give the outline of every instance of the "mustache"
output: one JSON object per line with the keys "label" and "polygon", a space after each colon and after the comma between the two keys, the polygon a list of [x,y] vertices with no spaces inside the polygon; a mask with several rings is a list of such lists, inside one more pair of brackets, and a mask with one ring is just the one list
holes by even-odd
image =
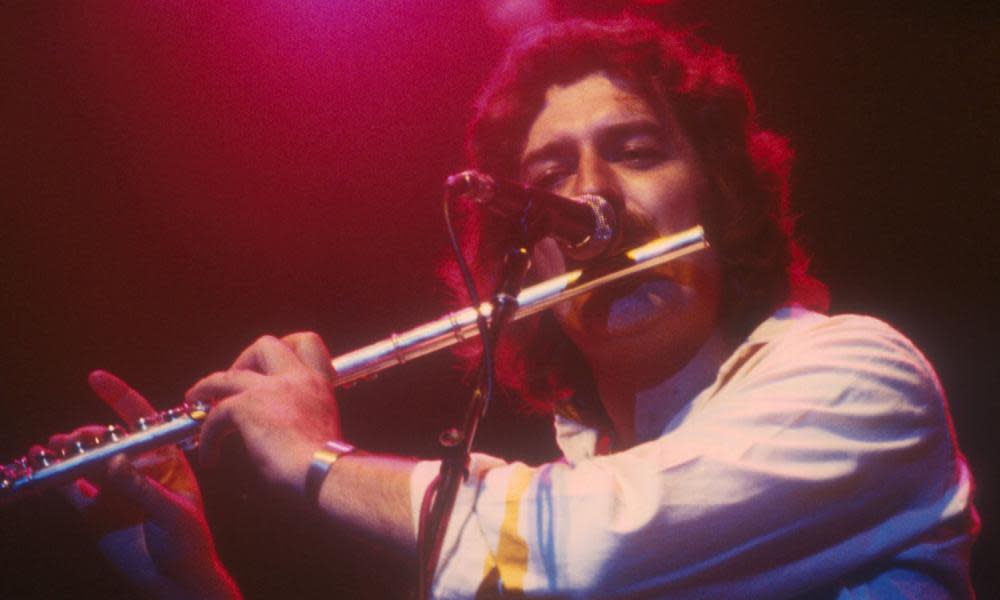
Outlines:
{"label": "mustache", "polygon": [[630,249],[659,237],[659,233],[655,223],[648,215],[625,210],[618,215],[620,231],[620,250]]}

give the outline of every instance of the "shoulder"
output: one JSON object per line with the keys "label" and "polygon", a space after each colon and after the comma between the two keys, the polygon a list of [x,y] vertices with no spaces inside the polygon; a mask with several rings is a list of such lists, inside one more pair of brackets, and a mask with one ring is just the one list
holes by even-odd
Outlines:
{"label": "shoulder", "polygon": [[807,366],[823,371],[856,372],[876,377],[898,378],[939,388],[937,377],[929,362],[912,341],[892,326],[874,317],[852,314],[828,316],[801,309],[788,309],[778,313],[759,327],[748,339],[748,344],[758,347],[761,362],[777,365]]}
{"label": "shoulder", "polygon": [[795,306],[780,309],[756,328],[747,339],[747,343],[768,344],[775,346],[816,343],[842,345],[860,345],[885,344],[906,353],[919,354],[912,342],[904,335],[889,324],[874,317],[856,314],[845,314],[830,316],[799,307]]}
{"label": "shoulder", "polygon": [[828,316],[798,308],[787,308],[779,311],[755,330],[730,361],[726,392],[751,392],[755,396],[766,395],[771,403],[794,400],[839,407],[862,406],[867,410],[914,411],[938,418],[945,409],[944,394],[933,368],[921,352],[907,337],[885,322],[872,317],[852,314]]}
{"label": "shoulder", "polygon": [[[741,348],[747,355],[699,416],[698,423],[712,430],[714,436],[725,440],[737,457],[749,452],[764,452],[768,463],[810,464],[803,472],[814,473],[820,463],[843,477],[853,473],[866,481],[885,480],[891,473],[900,494],[922,495],[929,488],[939,491],[949,486],[957,469],[962,466],[955,444],[945,396],[931,365],[907,337],[879,319],[857,315],[826,316],[806,311],[776,315],[761,325]],[[927,479],[941,476],[933,486]]]}

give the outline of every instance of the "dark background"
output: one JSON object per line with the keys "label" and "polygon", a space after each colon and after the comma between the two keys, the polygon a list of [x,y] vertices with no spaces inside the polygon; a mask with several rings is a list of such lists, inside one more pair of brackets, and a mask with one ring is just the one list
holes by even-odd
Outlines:
{"label": "dark background", "polygon": [[[437,316],[445,310],[444,296],[432,273],[446,248],[438,203],[443,177],[464,167],[461,148],[470,102],[504,45],[504,31],[479,3],[464,0],[344,2],[165,3],[148,1],[87,3],[6,3],[0,11],[2,133],[0,250],[0,459],[12,458],[54,432],[114,419],[87,390],[85,375],[97,366],[117,372],[164,409],[178,403],[189,384],[227,363],[262,332],[319,331],[336,355]],[[991,598],[996,588],[998,493],[994,430],[998,424],[995,273],[1000,263],[998,247],[1000,16],[985,3],[760,2],[640,2],[642,11],[676,17],[740,57],[766,125],[791,137],[799,155],[793,182],[802,235],[814,255],[814,271],[832,287],[834,312],[865,312],[888,320],[912,337],[936,366],[949,397],[958,437],[978,479],[977,502],[985,524],[972,564],[979,594]],[[260,487],[233,447],[227,470],[200,474],[222,557],[250,597],[401,597],[409,566],[315,520],[295,504]],[[0,598],[119,597],[127,593],[100,559],[75,515],[52,496],[0,508]],[[347,436],[368,449],[430,455],[437,432],[455,420],[466,393],[448,356],[426,358],[341,394]],[[519,415],[507,404],[492,413],[481,438],[481,448],[536,462],[552,455],[546,419]],[[552,2],[553,13],[595,12],[625,3]]]}

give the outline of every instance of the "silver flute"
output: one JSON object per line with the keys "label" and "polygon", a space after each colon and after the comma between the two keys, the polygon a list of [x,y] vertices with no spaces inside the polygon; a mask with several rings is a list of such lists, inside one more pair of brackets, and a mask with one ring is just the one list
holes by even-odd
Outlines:
{"label": "silver flute", "polygon": [[[196,446],[198,430],[212,408],[210,404],[186,404],[140,419],[129,432],[117,425],[109,425],[102,434],[81,440],[57,453],[46,449],[37,450],[0,467],[0,502],[12,502],[34,493],[67,483],[100,469],[107,460],[120,453],[131,456],[171,444],[189,448]],[[637,273],[654,268],[708,247],[702,226],[696,226],[679,233],[659,238],[585,269],[574,270],[524,289],[517,297],[517,308],[512,318],[516,320],[538,313],[566,300]],[[380,341],[334,358],[331,363],[335,373],[333,386],[341,387],[372,376],[386,369],[478,336],[477,321],[480,315],[489,319],[493,310],[492,302],[484,302],[477,307],[467,307],[401,333],[394,333]]]}

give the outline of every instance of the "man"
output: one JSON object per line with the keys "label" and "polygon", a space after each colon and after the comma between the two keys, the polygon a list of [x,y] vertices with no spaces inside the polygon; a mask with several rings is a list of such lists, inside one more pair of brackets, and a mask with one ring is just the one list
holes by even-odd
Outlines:
{"label": "man", "polygon": [[[440,598],[489,597],[504,593],[553,597],[968,597],[967,555],[979,523],[971,504],[971,476],[955,443],[943,394],[930,365],[905,337],[874,319],[854,316],[826,317],[806,307],[823,308],[823,287],[806,275],[804,257],[792,240],[787,201],[788,150],[779,138],[759,129],[745,86],[728,56],[684,34],[667,34],[646,23],[624,20],[606,23],[571,21],[533,33],[514,48],[484,94],[471,134],[473,162],[480,168],[568,196],[598,194],[615,206],[622,224],[621,248],[704,223],[713,249],[556,307],[554,315],[525,324],[501,352],[501,378],[529,401],[555,410],[557,438],[566,460],[534,468],[476,455],[448,526],[433,592]],[[330,383],[328,351],[314,334],[296,334],[283,338],[263,337],[239,355],[230,370],[209,375],[189,390],[188,400],[217,402],[202,432],[202,460],[215,461],[221,437],[237,431],[266,481],[299,492],[331,519],[407,551],[416,547],[416,514],[438,464],[341,450],[316,454],[328,441],[343,441]],[[216,558],[197,504],[197,489],[178,458],[158,461],[157,483],[120,458],[110,465],[108,483],[141,507],[147,521],[131,529],[117,528],[104,543],[127,574],[149,595],[231,596],[239,594]],[[470,217],[466,234],[485,290],[505,236],[505,225]],[[127,414],[146,410],[140,397],[111,375],[96,372],[91,379],[97,393]],[[544,279],[577,265],[550,239],[533,249],[534,277]],[[99,507],[101,495],[87,485],[70,492],[78,506]]]}

